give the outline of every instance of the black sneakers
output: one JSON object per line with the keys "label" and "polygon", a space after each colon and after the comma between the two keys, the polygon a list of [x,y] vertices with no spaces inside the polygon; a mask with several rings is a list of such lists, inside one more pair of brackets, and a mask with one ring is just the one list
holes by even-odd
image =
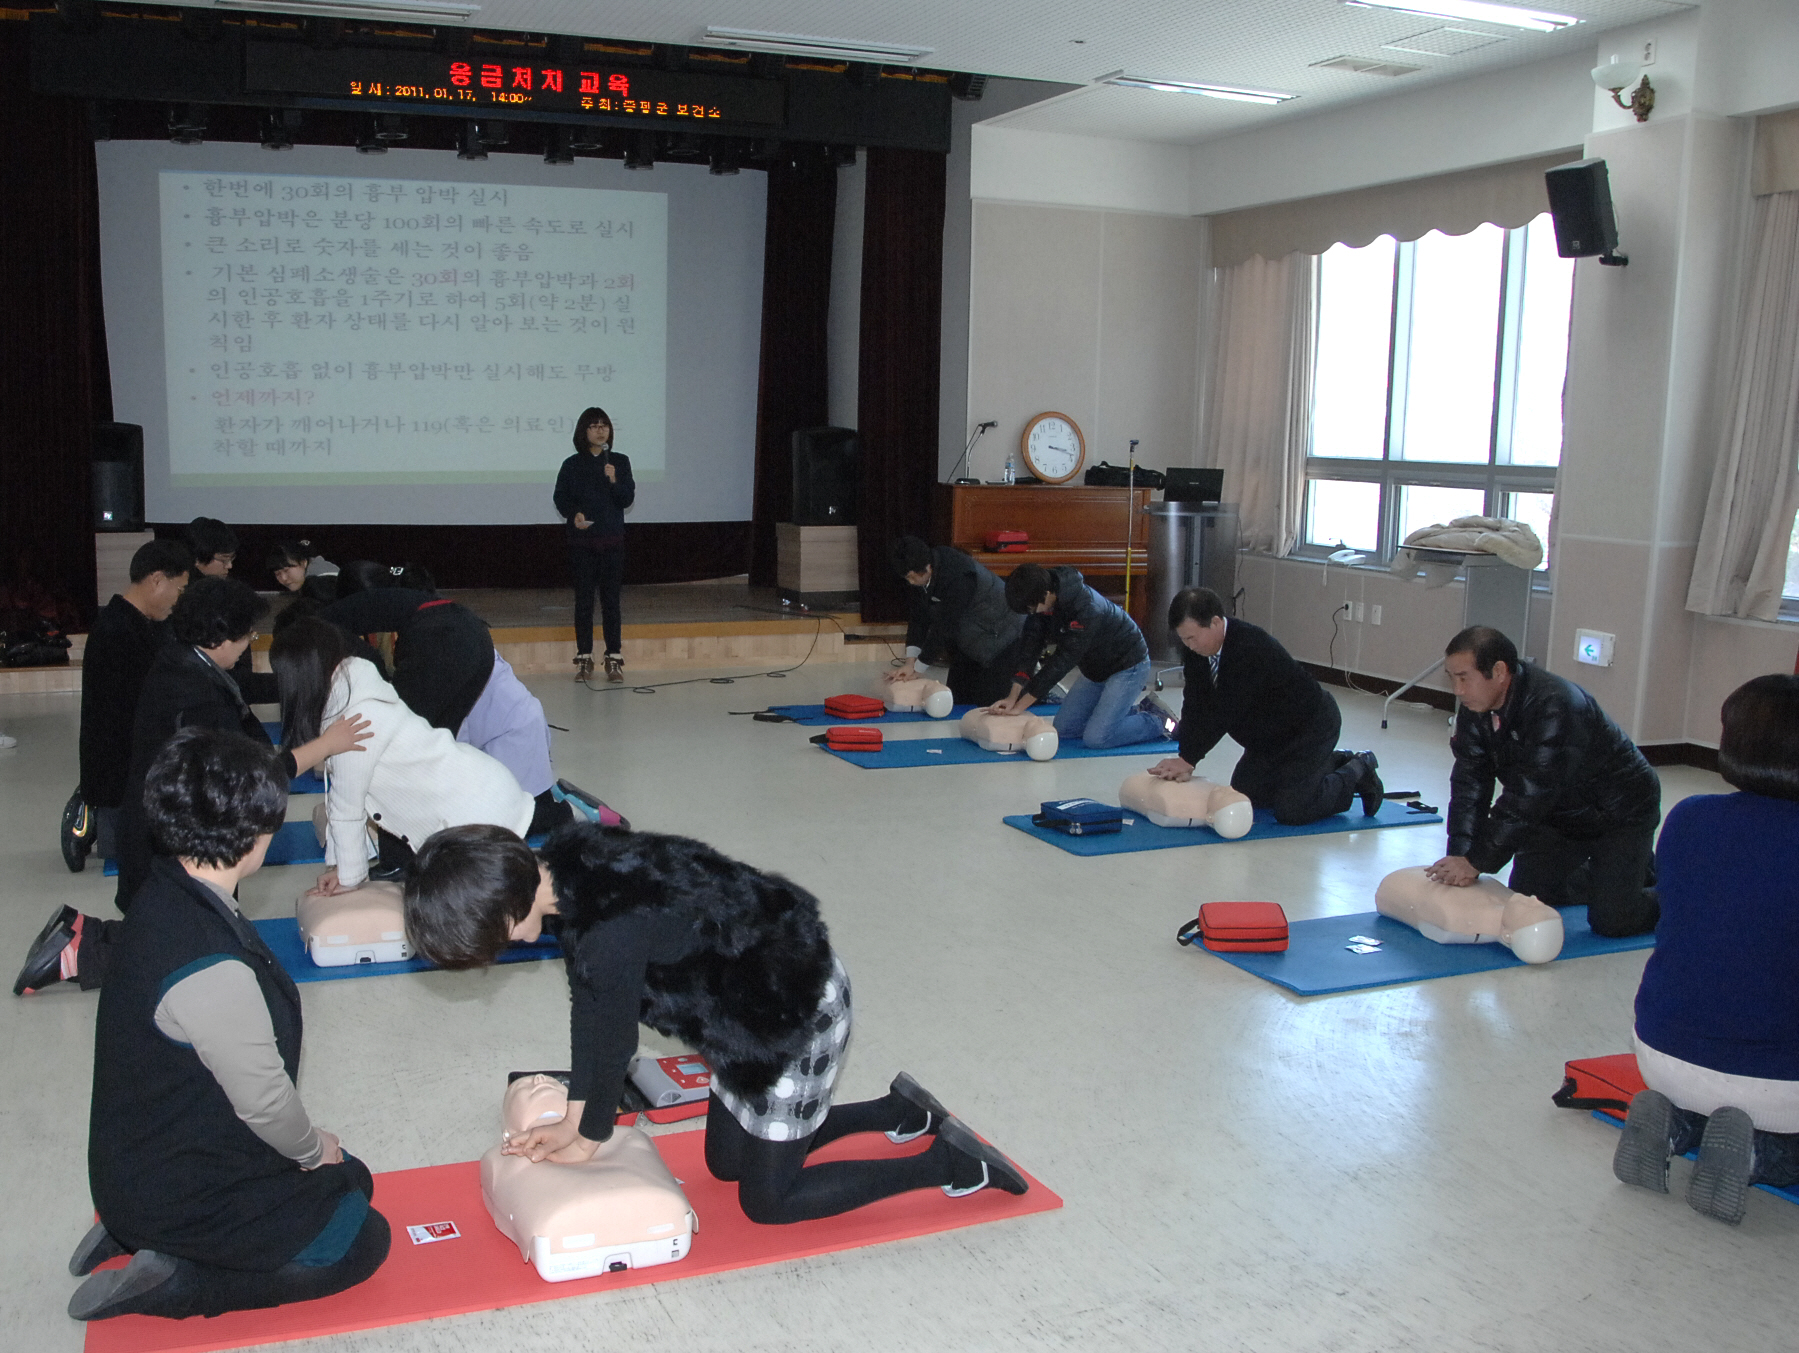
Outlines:
{"label": "black sneakers", "polygon": [[983,1141],[959,1119],[952,1116],[941,1123],[937,1139],[951,1150],[954,1159],[952,1183],[942,1186],[943,1193],[951,1197],[966,1196],[987,1187],[997,1187],[1010,1194],[1021,1195],[1028,1191],[1029,1183],[1021,1171],[998,1149]]}
{"label": "black sneakers", "polygon": [[1355,791],[1361,801],[1364,815],[1373,816],[1378,813],[1385,796],[1384,785],[1377,773],[1378,759],[1372,750],[1355,752],[1354,759],[1362,762],[1363,774]]}

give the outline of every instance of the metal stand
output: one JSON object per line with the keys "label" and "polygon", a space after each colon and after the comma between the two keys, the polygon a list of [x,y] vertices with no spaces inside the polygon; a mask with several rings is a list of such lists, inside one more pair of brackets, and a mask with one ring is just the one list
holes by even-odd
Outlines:
{"label": "metal stand", "polygon": [[[1455,564],[1462,570],[1464,581],[1464,607],[1463,628],[1486,625],[1512,637],[1521,653],[1527,644],[1533,573],[1506,563],[1491,554],[1413,548],[1410,552],[1416,564]],[[1386,730],[1391,704],[1440,667],[1442,659],[1438,657],[1383,701],[1381,727]]]}

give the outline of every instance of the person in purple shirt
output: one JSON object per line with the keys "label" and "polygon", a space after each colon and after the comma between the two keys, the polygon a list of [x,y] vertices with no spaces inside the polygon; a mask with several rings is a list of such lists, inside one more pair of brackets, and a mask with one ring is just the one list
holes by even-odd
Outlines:
{"label": "person in purple shirt", "polygon": [[1666,1193],[1670,1158],[1699,1148],[1686,1199],[1697,1212],[1735,1225],[1744,1215],[1746,1190],[1757,1182],[1784,1188],[1799,1183],[1799,675],[1769,675],[1753,679],[1732,692],[1723,705],[1718,770],[1740,793],[1688,797],[1668,812],[1656,851],[1660,908],[1655,950],[1647,962],[1635,1002],[1635,1051],[1646,1090],[1635,1096],[1613,1162],[1619,1180]]}

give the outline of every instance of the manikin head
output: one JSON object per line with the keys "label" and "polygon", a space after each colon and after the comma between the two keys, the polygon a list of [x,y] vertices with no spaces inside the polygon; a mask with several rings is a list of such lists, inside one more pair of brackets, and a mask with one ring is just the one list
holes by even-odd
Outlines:
{"label": "manikin head", "polygon": [[947,718],[954,708],[954,697],[949,687],[939,682],[918,675],[910,679],[889,683],[883,697],[890,708],[922,710],[929,718],[938,719]]}
{"label": "manikin head", "polygon": [[229,576],[238,548],[238,540],[231,528],[218,519],[203,516],[194,518],[183,531],[185,541],[193,553],[198,572],[204,576],[217,577]]}
{"label": "manikin head", "polygon": [[895,570],[910,586],[922,588],[929,585],[933,572],[931,548],[917,536],[905,535],[895,540],[890,549],[890,560]]}
{"label": "manikin head", "polygon": [[171,611],[169,621],[175,640],[199,649],[221,669],[233,668],[255,637],[257,628],[268,614],[269,605],[246,584],[238,580],[205,575],[183,590]]}
{"label": "manikin head", "polygon": [[182,861],[189,870],[232,871],[240,880],[259,869],[272,836],[285,820],[289,781],[272,749],[240,733],[193,726],[177,732],[159,752],[145,775],[144,804],[152,836],[162,850]]}
{"label": "manikin head", "polygon": [[582,412],[575,427],[573,442],[577,451],[597,455],[610,450],[614,435],[612,421],[607,413],[599,407],[590,407]]}
{"label": "manikin head", "polygon": [[1054,611],[1057,599],[1055,592],[1050,588],[1051,577],[1047,570],[1036,564],[1025,563],[1018,566],[1005,580],[1005,596],[1008,608],[1015,614],[1049,614]]}
{"label": "manikin head", "polygon": [[1224,604],[1214,591],[1202,587],[1191,587],[1180,590],[1171,601],[1168,617],[1169,628],[1184,647],[1198,655],[1210,658],[1222,649],[1228,626]]}
{"label": "manikin head", "polygon": [[486,824],[470,824],[443,829],[429,837],[417,853],[416,867],[405,885],[404,903],[408,936],[416,952],[448,970],[490,966],[511,942],[533,942],[540,937],[545,917],[557,912],[552,877],[523,839],[504,828]]}
{"label": "manikin head", "polygon": [[181,540],[152,540],[140,547],[133,556],[129,570],[130,586],[125,594],[126,600],[151,620],[165,621],[190,580],[194,566],[192,553]]}
{"label": "manikin head", "polygon": [[1507,636],[1492,627],[1474,626],[1459,632],[1446,647],[1445,672],[1451,681],[1454,693],[1463,706],[1475,714],[1501,710],[1509,695],[1510,687],[1520,665],[1515,646]]}

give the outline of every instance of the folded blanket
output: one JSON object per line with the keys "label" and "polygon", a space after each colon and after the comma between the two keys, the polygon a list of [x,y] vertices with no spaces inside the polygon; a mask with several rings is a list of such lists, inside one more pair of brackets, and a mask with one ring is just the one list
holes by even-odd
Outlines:
{"label": "folded blanket", "polygon": [[1435,524],[1412,531],[1395,554],[1392,571],[1409,575],[1416,571],[1420,563],[1411,552],[1411,548],[1491,554],[1520,569],[1534,570],[1544,558],[1543,546],[1532,528],[1523,522],[1479,516],[1458,517],[1445,524]]}

